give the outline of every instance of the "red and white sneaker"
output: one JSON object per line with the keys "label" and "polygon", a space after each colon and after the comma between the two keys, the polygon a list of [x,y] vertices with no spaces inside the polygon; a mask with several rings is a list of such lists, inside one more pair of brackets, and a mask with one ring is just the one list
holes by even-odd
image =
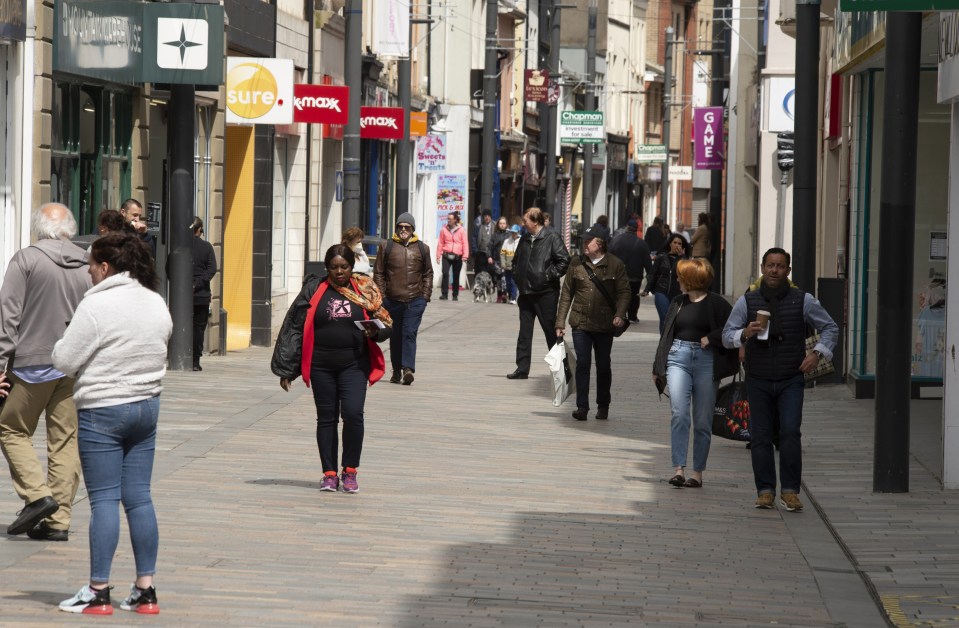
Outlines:
{"label": "red and white sneaker", "polygon": [[100,615],[109,615],[113,614],[113,608],[110,601],[110,590],[113,587],[108,587],[98,590],[92,589],[88,585],[84,585],[73,597],[63,601],[59,605],[60,610],[67,612]]}
{"label": "red and white sneaker", "polygon": [[141,614],[159,614],[159,608],[155,588],[151,586],[145,589],[140,589],[133,584],[131,587],[130,595],[122,602],[120,606],[122,610],[134,612]]}

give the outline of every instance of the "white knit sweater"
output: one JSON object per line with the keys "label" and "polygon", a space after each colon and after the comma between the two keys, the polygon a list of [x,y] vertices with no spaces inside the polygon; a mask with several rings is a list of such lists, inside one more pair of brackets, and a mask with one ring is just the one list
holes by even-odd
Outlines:
{"label": "white knit sweater", "polygon": [[105,407],[135,402],[158,395],[162,389],[161,381],[166,371],[168,341],[172,331],[172,321],[166,305],[159,294],[144,287],[127,273],[121,273],[106,278],[87,292],[77,308],[61,340],[56,343],[52,355],[55,368],[76,379],[73,398],[78,409]]}

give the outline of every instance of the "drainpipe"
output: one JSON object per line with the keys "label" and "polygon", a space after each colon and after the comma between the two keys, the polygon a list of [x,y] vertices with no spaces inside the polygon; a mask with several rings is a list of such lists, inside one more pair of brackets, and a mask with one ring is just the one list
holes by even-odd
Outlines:
{"label": "drainpipe", "polygon": [[32,190],[33,178],[33,151],[34,147],[33,122],[35,45],[36,30],[35,2],[26,2],[26,36],[22,46],[23,53],[21,70],[22,90],[22,111],[21,128],[22,140],[21,149],[20,220],[20,248],[30,245],[31,240],[31,222],[30,217],[33,204]]}

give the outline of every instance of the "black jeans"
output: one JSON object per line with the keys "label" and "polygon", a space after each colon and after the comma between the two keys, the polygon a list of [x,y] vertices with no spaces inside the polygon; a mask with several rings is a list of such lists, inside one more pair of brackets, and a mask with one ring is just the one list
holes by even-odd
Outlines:
{"label": "black jeans", "polygon": [[459,278],[463,263],[462,257],[458,257],[456,260],[451,262],[444,253],[442,256],[442,273],[441,294],[445,298],[448,294],[450,279],[450,269],[452,266],[452,279],[453,283],[452,292],[454,297],[457,297],[459,292]]}
{"label": "black jeans", "polygon": [[474,266],[474,275],[484,271],[488,271],[488,258],[486,252],[473,252]]}
{"label": "black jeans", "polygon": [[539,294],[521,294],[517,300],[519,311],[520,327],[517,340],[516,355],[516,365],[518,371],[526,373],[530,371],[534,319],[538,319],[545,336],[547,352],[556,342],[555,320],[558,303],[559,293],[553,290]]}
{"label": "black jeans", "polygon": [[642,282],[643,281],[635,281],[629,280],[630,292],[630,302],[628,308],[628,319],[631,321],[636,320],[638,316],[638,311],[640,304],[639,292]]}
{"label": "black jeans", "polygon": [[614,338],[612,333],[590,332],[575,329],[571,332],[577,361],[575,373],[577,408],[584,409],[589,409],[589,386],[591,367],[592,353],[595,353],[597,371],[596,390],[596,402],[598,407],[606,407],[610,406],[612,377],[611,362],[611,350]]}
{"label": "black jeans", "polygon": [[320,368],[311,368],[311,383],[317,414],[316,438],[323,472],[337,471],[337,455],[339,447],[337,428],[338,420],[342,415],[343,423],[343,434],[342,467],[359,467],[364,434],[364,410],[369,374],[369,365],[355,362],[337,371]]}
{"label": "black jeans", "polygon": [[204,341],[204,336],[209,316],[209,303],[199,304],[195,303],[193,307],[193,350],[192,352],[194,365],[198,365],[202,354]]}

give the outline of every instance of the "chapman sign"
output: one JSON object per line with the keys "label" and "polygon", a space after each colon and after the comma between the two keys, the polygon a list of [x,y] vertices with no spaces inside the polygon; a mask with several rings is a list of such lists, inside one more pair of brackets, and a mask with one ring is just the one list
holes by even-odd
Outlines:
{"label": "chapman sign", "polygon": [[378,107],[361,107],[360,114],[360,137],[364,139],[376,139],[399,140],[404,138],[404,109],[400,108]]}
{"label": "chapman sign", "polygon": [[605,139],[603,111],[572,111],[568,110],[562,112],[560,116],[560,127],[559,134],[561,143],[602,143]]}
{"label": "chapman sign", "polygon": [[348,109],[349,87],[345,86],[298,84],[294,86],[294,123],[346,124],[348,120]]}

